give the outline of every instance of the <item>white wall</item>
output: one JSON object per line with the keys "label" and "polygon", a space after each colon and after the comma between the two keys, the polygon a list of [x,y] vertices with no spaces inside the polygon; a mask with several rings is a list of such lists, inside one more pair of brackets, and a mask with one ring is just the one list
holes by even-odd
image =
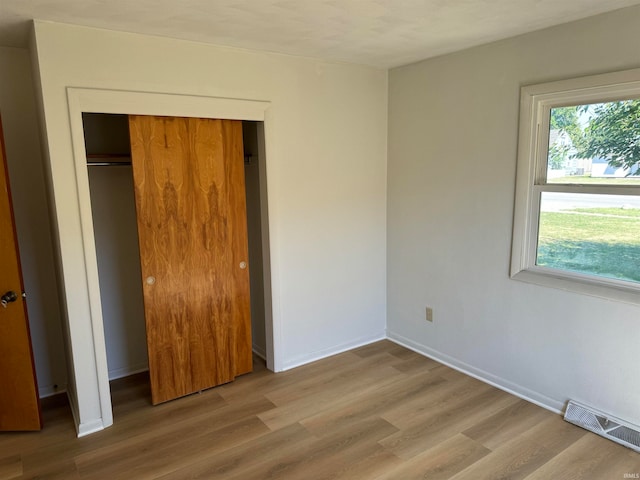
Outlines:
{"label": "white wall", "polygon": [[28,295],[27,306],[40,396],[47,395],[66,389],[66,371],[55,274],[50,225],[43,172],[42,157],[38,138],[39,132],[29,52],[25,49],[0,47],[0,106],[12,192],[15,217],[25,289]]}
{"label": "white wall", "polygon": [[[639,380],[640,307],[509,280],[509,269],[517,145],[519,89],[521,85],[623,69],[640,67],[639,41],[640,8],[635,7],[391,70],[389,80],[388,232],[388,333],[397,340],[555,409],[561,409],[570,397],[640,425],[640,384]],[[425,322],[425,305],[434,308],[434,323]]]}
{"label": "white wall", "polygon": [[386,154],[387,72],[379,69],[219,47],[182,41],[36,21],[34,50],[41,87],[42,103],[55,200],[68,313],[79,403],[77,415],[81,424],[99,420],[100,412],[93,360],[80,363],[90,349],[86,343],[91,334],[78,201],[66,91],[69,86],[271,101],[267,149],[267,173],[274,321],[278,326],[277,367],[286,368],[384,336],[386,308],[385,300]]}

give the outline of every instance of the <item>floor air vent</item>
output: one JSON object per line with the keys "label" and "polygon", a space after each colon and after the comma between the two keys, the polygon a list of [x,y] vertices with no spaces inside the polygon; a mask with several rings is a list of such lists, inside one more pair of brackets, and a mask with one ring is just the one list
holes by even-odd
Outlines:
{"label": "floor air vent", "polygon": [[611,417],[579,404],[573,401],[569,401],[564,418],[568,422],[572,423],[634,450],[640,452],[640,432],[637,427],[632,427],[617,419]]}

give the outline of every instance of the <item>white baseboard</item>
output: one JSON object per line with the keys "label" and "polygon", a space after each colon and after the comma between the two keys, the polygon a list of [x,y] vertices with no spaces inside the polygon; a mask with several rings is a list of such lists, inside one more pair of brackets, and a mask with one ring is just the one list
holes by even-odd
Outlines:
{"label": "white baseboard", "polygon": [[148,371],[148,366],[145,362],[145,364],[141,364],[110,370],[108,374],[109,376],[109,381],[114,380],[132,375],[146,371]]}
{"label": "white baseboard", "polygon": [[78,438],[79,438],[104,430],[104,425],[102,419],[97,419],[89,422],[81,423],[77,426],[77,434]]}
{"label": "white baseboard", "polygon": [[74,421],[78,438],[103,430],[105,428],[103,423],[102,418],[92,420],[88,422],[81,423],[78,408],[74,399],[74,395],[71,395],[69,391],[67,391],[67,396],[70,407]]}
{"label": "white baseboard", "polygon": [[350,342],[337,345],[331,347],[295,357],[284,362],[282,371],[284,371],[313,362],[331,356],[365,345],[387,338],[385,332],[381,332],[377,334],[360,338]]}
{"label": "white baseboard", "polygon": [[254,344],[253,343],[252,348],[253,353],[262,359],[266,361],[266,349],[258,345]]}
{"label": "white baseboard", "polygon": [[565,406],[563,402],[552,399],[536,392],[480,369],[426,346],[417,343],[401,335],[391,332],[387,332],[387,338],[395,343],[428,357],[472,377],[539,406],[558,414],[563,414]]}
{"label": "white baseboard", "polygon": [[79,434],[80,417],[77,405],[74,396],[73,392],[69,392],[70,387],[67,391],[67,397],[70,408],[73,417],[75,428],[76,426],[76,432]]}
{"label": "white baseboard", "polygon": [[[387,331],[357,339],[353,341],[341,344],[295,357],[285,362],[283,371],[287,370],[378,341],[387,339],[402,346],[439,362],[463,373],[546,409],[557,414],[562,414],[565,406],[563,402],[550,398],[466,363],[455,358],[409,339],[399,334]],[[78,438],[105,429],[102,418],[80,423],[78,409],[71,394],[67,391],[67,395],[76,427]],[[149,370],[145,364],[109,371],[110,380]],[[45,387],[40,389],[40,396],[44,397],[59,393],[68,389],[66,385],[64,390]],[[264,351],[253,344],[253,351],[262,358],[266,356]]]}
{"label": "white baseboard", "polygon": [[38,391],[39,398],[45,398],[59,394],[67,392],[67,387],[66,383],[61,385],[53,385],[39,386]]}

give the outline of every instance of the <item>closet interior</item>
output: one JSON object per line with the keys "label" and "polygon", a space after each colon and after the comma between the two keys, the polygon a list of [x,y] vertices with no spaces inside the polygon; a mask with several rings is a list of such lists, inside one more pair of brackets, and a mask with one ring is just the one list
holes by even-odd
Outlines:
{"label": "closet interior", "polygon": [[[83,124],[98,270],[108,368],[109,381],[148,370],[147,340],[141,264],[131,153],[131,145],[128,115],[93,113],[83,113]],[[244,171],[248,244],[252,351],[262,358],[266,356],[264,264],[262,214],[265,210],[260,190],[259,135],[263,133],[258,122],[242,121],[242,142],[244,150]]]}

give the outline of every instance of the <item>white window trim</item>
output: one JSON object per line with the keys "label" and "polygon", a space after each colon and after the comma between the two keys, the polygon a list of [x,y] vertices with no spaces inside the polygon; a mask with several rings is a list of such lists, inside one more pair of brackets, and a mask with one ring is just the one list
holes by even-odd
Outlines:
{"label": "white window trim", "polygon": [[640,305],[640,284],[626,281],[537,266],[536,257],[539,209],[541,193],[558,191],[576,193],[590,193],[640,196],[640,186],[606,185],[568,185],[546,184],[550,110],[554,107],[614,101],[640,97],[640,69],[631,70],[521,87],[519,134],[515,205],[510,278],[551,287]]}

